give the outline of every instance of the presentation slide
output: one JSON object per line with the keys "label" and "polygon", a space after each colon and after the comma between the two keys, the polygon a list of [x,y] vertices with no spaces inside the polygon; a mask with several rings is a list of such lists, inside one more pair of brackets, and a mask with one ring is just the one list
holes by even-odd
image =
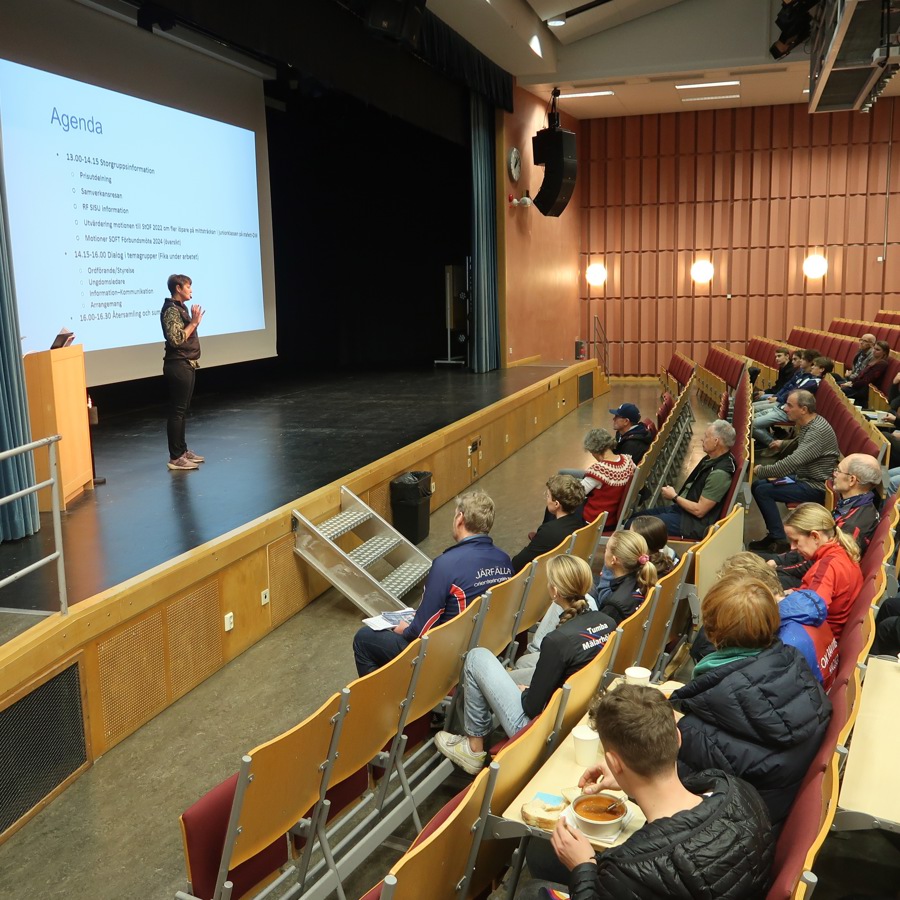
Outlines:
{"label": "presentation slide", "polygon": [[169,274],[184,273],[193,279],[194,301],[205,308],[200,339],[216,335],[241,334],[265,329],[255,135],[253,131],[0,59],[0,148],[23,353],[48,349],[61,328],[70,329],[87,352],[157,344],[162,351],[159,315]]}

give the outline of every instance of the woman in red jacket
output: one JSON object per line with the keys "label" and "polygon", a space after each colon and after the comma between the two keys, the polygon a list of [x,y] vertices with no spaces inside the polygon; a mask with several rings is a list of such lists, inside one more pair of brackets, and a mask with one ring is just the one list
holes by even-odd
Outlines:
{"label": "woman in red jacket", "polygon": [[859,564],[860,555],[857,543],[837,527],[831,514],[825,507],[815,503],[803,503],[790,513],[785,522],[785,533],[793,550],[797,551],[805,558],[812,561],[812,565],[802,578],[799,590],[813,591],[824,601],[827,608],[827,621],[838,639],[849,617],[852,605],[862,587],[862,576]]}

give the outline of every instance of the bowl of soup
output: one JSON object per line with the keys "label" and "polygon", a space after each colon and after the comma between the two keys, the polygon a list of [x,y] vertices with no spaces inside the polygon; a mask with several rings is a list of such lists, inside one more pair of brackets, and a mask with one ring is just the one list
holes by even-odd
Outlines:
{"label": "bowl of soup", "polygon": [[573,816],[578,827],[586,836],[600,838],[607,837],[619,831],[627,811],[626,801],[614,795],[602,792],[594,794],[582,794],[573,801]]}

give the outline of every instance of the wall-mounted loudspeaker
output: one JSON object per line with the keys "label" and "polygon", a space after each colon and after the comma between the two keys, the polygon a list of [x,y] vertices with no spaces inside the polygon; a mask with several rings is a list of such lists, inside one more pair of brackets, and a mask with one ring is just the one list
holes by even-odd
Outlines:
{"label": "wall-mounted loudspeaker", "polygon": [[366,17],[369,28],[392,40],[416,44],[427,0],[370,0]]}
{"label": "wall-mounted loudspeaker", "polygon": [[558,217],[566,207],[574,191],[577,174],[577,159],[576,136],[573,132],[558,128],[548,128],[540,131],[532,138],[534,164],[544,166],[544,178],[540,189],[534,200],[534,204],[543,215]]}

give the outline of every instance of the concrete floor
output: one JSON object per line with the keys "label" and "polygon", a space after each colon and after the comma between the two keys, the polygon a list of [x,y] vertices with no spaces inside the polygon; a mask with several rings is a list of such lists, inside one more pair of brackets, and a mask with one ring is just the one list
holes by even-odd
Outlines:
{"label": "concrete floor", "polygon": [[[326,697],[356,677],[350,645],[361,616],[358,610],[332,590],[105,755],[77,782],[0,847],[0,897],[18,900],[61,897],[96,900],[129,897],[170,898],[186,885],[178,817],[181,811],[235,770],[242,752],[286,730],[317,708]],[[559,468],[580,465],[586,458],[580,442],[588,427],[609,425],[608,407],[624,401],[635,401],[648,415],[655,411],[657,388],[652,382],[614,384],[610,395],[583,406],[480,480],[479,486],[493,496],[498,509],[493,535],[496,543],[512,554],[518,551],[541,519],[544,481]],[[829,837],[815,869],[821,874],[816,900],[851,896],[895,896],[900,880],[900,850],[882,833],[859,833]],[[346,884],[347,897],[357,897],[373,884],[401,854],[403,849],[388,848]],[[431,534],[420,546],[432,558],[450,544],[451,503],[431,516]],[[762,521],[754,509],[747,528],[748,539],[762,535]],[[711,415],[698,409],[695,444]],[[331,647],[313,661],[309,647]],[[456,781],[434,802],[436,806],[463,781]]]}

